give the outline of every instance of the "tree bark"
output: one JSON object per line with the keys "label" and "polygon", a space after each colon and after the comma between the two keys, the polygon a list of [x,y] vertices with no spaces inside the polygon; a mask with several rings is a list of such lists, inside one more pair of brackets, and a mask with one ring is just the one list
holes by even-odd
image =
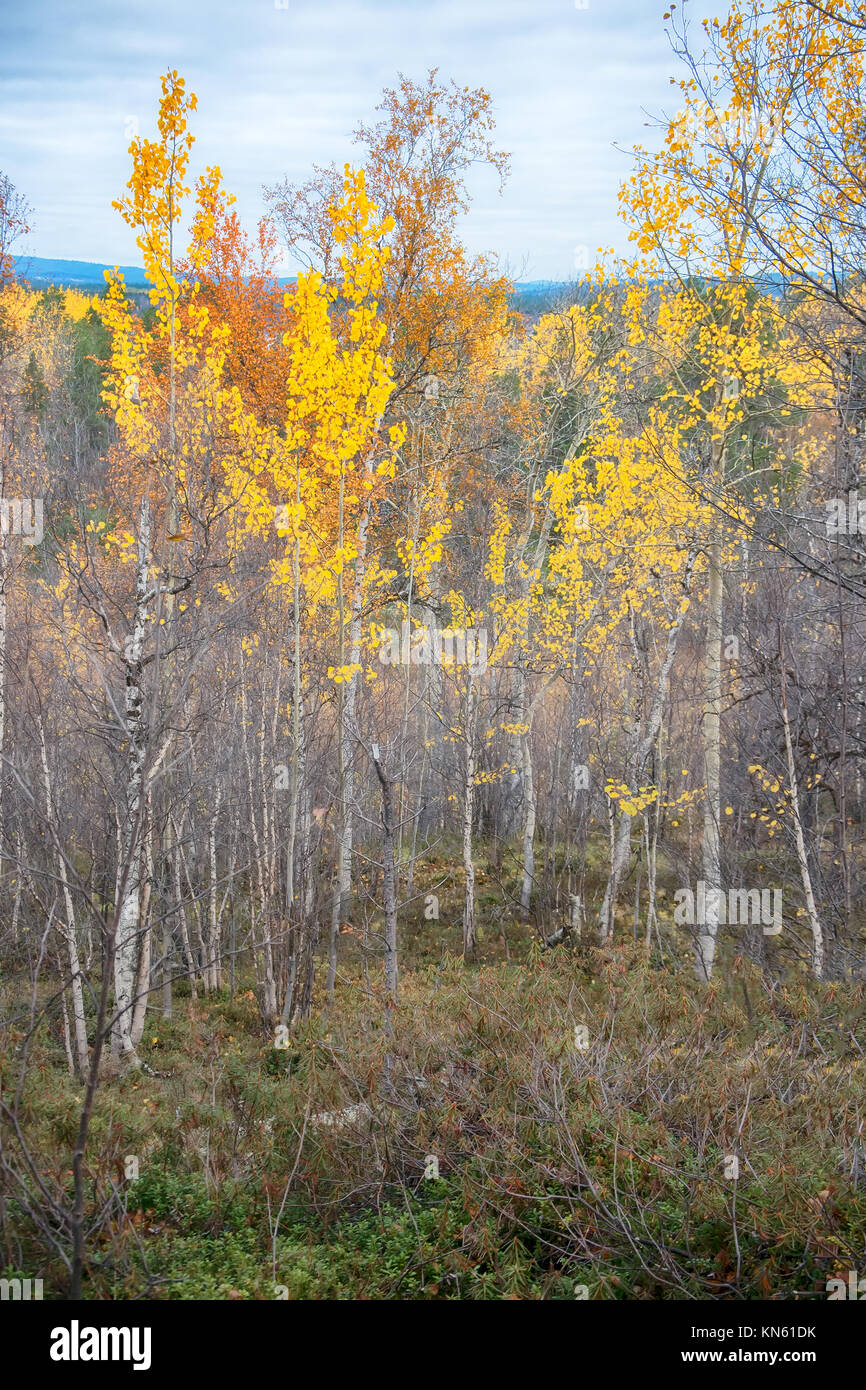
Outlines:
{"label": "tree bark", "polygon": [[80,1080],[86,1080],[89,1066],[89,1056],[83,995],[82,976],[76,934],[76,925],[74,909],[68,878],[66,861],[59,839],[59,830],[55,825],[51,782],[48,763],[44,725],[40,715],[39,722],[40,746],[46,804],[46,818],[50,831],[55,838],[57,850],[56,855],[66,914],[66,927],[63,935],[66,943],[70,976],[70,986],[75,1046],[74,1050],[75,1072]]}
{"label": "tree bark", "polygon": [[474,676],[469,668],[467,678],[466,714],[464,736],[465,744],[463,825],[463,863],[465,875],[465,892],[463,922],[463,936],[464,958],[469,961],[474,960],[477,946],[477,935],[475,913],[475,872],[473,860],[473,826],[475,787],[475,728],[477,704],[477,695]]}
{"label": "tree bark", "polygon": [[824,975],[825,953],[823,932],[814,898],[799,805],[799,794],[788,710],[784,655],[780,646],[781,694],[781,710],[785,741],[797,856],[812,938],[812,970],[816,980],[822,980]]}
{"label": "tree bark", "polygon": [[386,1001],[385,1010],[385,1033],[390,1039],[393,1035],[393,1011],[397,1001],[398,970],[397,949],[397,911],[395,857],[395,833],[392,784],[381,764],[378,745],[374,744],[372,748],[372,759],[382,792],[384,843],[383,866],[383,891],[385,918],[385,947],[384,968]]}
{"label": "tree bark", "polygon": [[135,610],[132,632],[126,642],[124,652],[126,678],[125,717],[127,744],[127,778],[123,821],[121,830],[120,903],[114,959],[115,1018],[114,1051],[137,1066],[139,1060],[132,1036],[133,996],[138,966],[141,880],[141,833],[143,780],[147,746],[147,733],[143,708],[143,650],[147,618],[151,520],[149,499],[145,496],[141,508],[138,547]]}

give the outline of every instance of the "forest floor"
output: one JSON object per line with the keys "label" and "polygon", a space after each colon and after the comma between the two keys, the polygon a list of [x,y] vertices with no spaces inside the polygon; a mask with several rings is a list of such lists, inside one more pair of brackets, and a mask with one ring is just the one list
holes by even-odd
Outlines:
{"label": "forest floor", "polygon": [[[459,957],[460,921],[446,890],[437,922],[424,919],[424,892],[443,877],[435,864],[425,869],[410,916],[401,927],[401,974],[392,1038],[386,1034],[380,956],[363,961],[359,943],[344,935],[335,1002],[328,1008],[319,976],[313,1018],[294,1029],[285,1050],[272,1046],[241,960],[231,994],[193,998],[187,981],[176,985],[173,1018],[150,1012],[141,1056],[151,1071],[107,1069],[96,1096],[86,1164],[88,1232],[85,1297],[99,1299],[573,1299],[826,1299],[826,1280],[866,1267],[866,1185],[864,981],[811,982],[805,968],[771,969],[733,939],[724,944],[714,984],[703,989],[691,978],[688,939],[666,926],[648,954],[624,910],[620,941],[605,952],[573,940],[545,951],[529,926],[503,914],[494,869],[479,872],[481,959],[469,966]],[[58,1025],[50,1020],[32,1036],[21,1102],[22,1131],[46,1188],[67,1203],[83,1089],[68,1073]],[[6,1277],[41,1275],[48,1297],[63,1297],[67,1272],[8,1192],[0,1255]],[[15,1085],[25,1019],[0,1058],[4,1095]]]}

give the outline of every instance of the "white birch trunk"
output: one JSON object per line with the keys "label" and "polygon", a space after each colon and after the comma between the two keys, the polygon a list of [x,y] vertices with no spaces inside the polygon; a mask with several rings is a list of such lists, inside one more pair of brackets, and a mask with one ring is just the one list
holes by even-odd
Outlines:
{"label": "white birch trunk", "polygon": [[465,877],[465,894],[463,920],[463,935],[464,957],[468,960],[474,960],[477,943],[475,912],[475,876],[472,835],[475,789],[475,752],[474,741],[477,700],[474,676],[470,668],[468,675],[465,728],[464,732],[465,742],[463,832],[463,862]]}
{"label": "white birch trunk", "polygon": [[695,945],[695,974],[700,981],[708,983],[712,976],[720,916],[721,880],[720,824],[721,810],[721,715],[722,693],[721,666],[722,642],[723,578],[720,541],[716,532],[718,523],[713,519],[713,531],[709,547],[708,605],[705,656],[705,698],[702,726],[706,788],[702,858],[706,897],[705,920],[698,932]]}
{"label": "white birch trunk", "polygon": [[138,967],[141,879],[141,829],[143,780],[147,741],[143,709],[142,664],[147,615],[151,523],[149,501],[146,496],[141,506],[136,583],[135,613],[132,632],[125,643],[124,658],[126,678],[125,717],[127,744],[127,780],[121,838],[121,863],[119,873],[120,898],[114,950],[115,1027],[114,1044],[116,1053],[136,1065],[139,1061],[132,1035],[133,997]]}
{"label": "white birch trunk", "polygon": [[393,1011],[397,1002],[398,971],[397,958],[397,911],[395,857],[395,835],[392,784],[382,768],[377,748],[374,744],[373,753],[374,766],[381,786],[383,807],[384,850],[383,859],[383,888],[385,919],[385,953],[384,966],[385,988],[385,1034],[390,1039],[393,1035]]}
{"label": "white birch trunk", "polygon": [[[271,1026],[275,1023],[277,1016],[276,983],[274,974],[272,945],[268,921],[264,853],[259,833],[252,763],[247,736],[247,710],[245,669],[242,673],[241,688],[244,757],[246,765],[251,829],[253,840],[256,878],[259,906],[258,923],[262,937],[255,947],[256,961],[261,951],[262,969],[262,1012],[266,1023]],[[254,942],[256,936],[254,910],[255,895],[251,893],[251,920]]]}
{"label": "white birch trunk", "polygon": [[205,987],[210,992],[216,992],[220,989],[219,928],[217,865],[217,846],[216,831],[222,799],[222,788],[218,786],[213,813],[209,823],[208,848],[209,883],[208,928],[206,943],[206,958],[204,963],[205,979]]}
{"label": "white birch trunk", "polygon": [[814,897],[799,806],[799,793],[788,712],[784,660],[782,655],[781,692],[781,709],[785,740],[797,856],[806,906],[812,937],[812,969],[816,980],[823,980],[825,953],[823,932]]}
{"label": "white birch trunk", "polygon": [[145,876],[143,881],[140,913],[141,931],[141,943],[131,1032],[133,1044],[137,1048],[144,1034],[146,1023],[146,1013],[151,984],[150,979],[151,969],[152,939],[151,900],[153,877],[153,835],[151,799],[149,790],[145,795],[144,810],[145,822],[144,845]]}
{"label": "white birch trunk", "polygon": [[[76,923],[65,858],[60,845],[58,828],[54,823],[53,797],[48,762],[44,726],[40,716],[39,721],[40,746],[46,806],[46,820],[56,838],[58,873],[60,879],[66,915],[66,928],[61,930],[66,943],[70,978],[70,987],[75,1044],[73,1073],[82,1081],[87,1078],[89,1067],[89,1057],[84,1006],[82,978],[76,934]],[[68,1032],[68,1022],[64,990],[63,1001],[65,1027]]]}

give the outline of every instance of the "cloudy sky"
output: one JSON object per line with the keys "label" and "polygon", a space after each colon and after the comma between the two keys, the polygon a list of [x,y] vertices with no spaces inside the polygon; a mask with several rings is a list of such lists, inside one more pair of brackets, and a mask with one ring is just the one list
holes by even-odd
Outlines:
{"label": "cloudy sky", "polygon": [[[518,279],[567,279],[574,273],[577,247],[626,247],[625,233],[616,215],[616,189],[630,166],[626,151],[635,140],[651,141],[646,115],[670,110],[675,101],[668,79],[678,71],[663,29],[664,0],[587,0],[520,0],[72,0],[0,0],[0,165],[34,207],[33,232],[21,249],[33,255],[138,265],[134,236],[110,205],[128,180],[130,134],[152,134],[161,71],[176,67],[198,95],[196,162],[219,163],[244,219],[252,224],[263,211],[262,187],[286,176],[301,181],[312,164],[351,159],[351,133],[360,121],[370,121],[383,87],[393,85],[399,72],[420,79],[432,65],[444,76],[491,91],[497,118],[497,143],[512,152],[512,176],[501,198],[494,177],[479,171],[472,181],[473,207],[463,229],[470,250],[495,252]],[[695,21],[725,8],[688,0]]]}

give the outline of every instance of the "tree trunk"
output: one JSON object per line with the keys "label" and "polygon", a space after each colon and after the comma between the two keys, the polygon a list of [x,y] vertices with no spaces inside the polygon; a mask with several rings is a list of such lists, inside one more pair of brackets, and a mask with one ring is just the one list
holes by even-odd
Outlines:
{"label": "tree trunk", "polygon": [[136,1065],[139,1061],[132,1036],[133,998],[138,965],[141,880],[141,833],[143,778],[147,744],[147,732],[144,719],[142,682],[143,650],[149,598],[148,579],[150,556],[150,501],[145,497],[142,503],[139,530],[135,612],[133,629],[125,645],[126,696],[127,778],[121,838],[121,862],[119,872],[120,909],[117,920],[117,933],[114,957],[115,1020],[114,1051]]}
{"label": "tree trunk", "polygon": [[[257,974],[261,967],[261,1007],[263,1019],[268,1027],[272,1027],[277,1019],[276,985],[273,966],[273,953],[268,920],[268,906],[266,892],[264,853],[260,838],[256,810],[254,779],[247,735],[247,704],[245,671],[242,667],[241,692],[241,703],[243,734],[243,748],[247,774],[250,825],[253,841],[257,894],[251,888],[250,899],[251,926]],[[258,921],[255,912],[256,895],[259,903]],[[261,931],[261,940],[256,942],[257,928]],[[261,964],[259,968],[259,956],[261,952]]]}
{"label": "tree trunk", "polygon": [[[40,715],[39,722],[39,731],[46,806],[46,819],[50,832],[55,838],[58,870],[66,913],[66,928],[63,934],[66,942],[70,977],[70,986],[75,1046],[74,1052],[75,1072],[81,1081],[85,1081],[88,1073],[89,1057],[83,996],[82,977],[78,950],[74,909],[68,878],[66,860],[60,844],[59,832],[54,822],[52,790],[48,762],[44,726]],[[64,993],[64,1021],[67,1019]],[[17,876],[20,881],[20,870]]]}
{"label": "tree trunk", "polygon": [[787,702],[786,679],[784,665],[784,655],[780,646],[781,690],[781,709],[785,741],[797,855],[812,938],[812,966],[814,977],[818,980],[823,979],[825,956],[823,933],[814,898],[799,805],[799,794]]}
{"label": "tree trunk", "polygon": [[204,964],[205,978],[205,987],[208,992],[217,992],[220,987],[220,963],[216,829],[222,800],[222,788],[218,786],[213,813],[209,823],[208,849],[209,881],[208,929],[206,940],[206,956]]}
{"label": "tree trunk", "polygon": [[372,744],[372,757],[375,770],[381,787],[383,808],[384,851],[383,858],[383,888],[385,919],[385,947],[384,968],[386,1001],[385,1012],[385,1033],[388,1038],[393,1037],[393,1011],[397,1001],[398,968],[397,955],[397,912],[395,858],[395,834],[392,785],[381,764],[378,745]]}
{"label": "tree trunk", "polygon": [[714,963],[719,922],[722,885],[721,878],[720,824],[721,808],[721,716],[722,694],[721,662],[722,648],[723,576],[718,523],[713,517],[708,556],[709,564],[707,620],[705,654],[705,699],[702,724],[702,732],[706,786],[702,855],[702,864],[706,898],[705,922],[699,926],[695,944],[695,974],[700,981],[709,983]]}
{"label": "tree trunk", "polygon": [[465,894],[463,920],[463,936],[464,958],[469,961],[475,958],[477,939],[475,915],[475,874],[472,851],[473,847],[472,839],[475,784],[475,751],[474,744],[477,698],[474,675],[469,669],[466,703],[464,785],[463,834],[463,863],[465,874]]}
{"label": "tree trunk", "polygon": [[144,845],[145,875],[143,884],[140,914],[141,930],[141,942],[131,1030],[133,1044],[137,1048],[144,1034],[146,1023],[146,1012],[150,989],[150,982],[153,929],[152,925],[153,837],[151,795],[149,791],[145,795],[144,815],[145,819]]}

